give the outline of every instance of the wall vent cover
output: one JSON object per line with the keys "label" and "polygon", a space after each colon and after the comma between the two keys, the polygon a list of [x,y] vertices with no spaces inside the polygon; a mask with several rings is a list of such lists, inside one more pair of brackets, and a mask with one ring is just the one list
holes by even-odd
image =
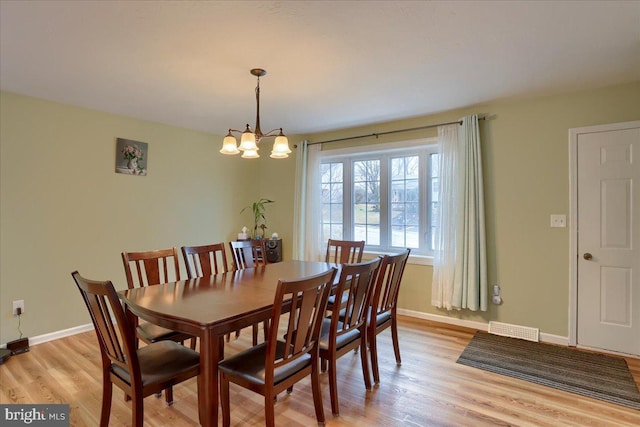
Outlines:
{"label": "wall vent cover", "polygon": [[509,337],[522,339],[537,342],[539,341],[539,329],[517,325],[490,321],[488,332],[492,334]]}

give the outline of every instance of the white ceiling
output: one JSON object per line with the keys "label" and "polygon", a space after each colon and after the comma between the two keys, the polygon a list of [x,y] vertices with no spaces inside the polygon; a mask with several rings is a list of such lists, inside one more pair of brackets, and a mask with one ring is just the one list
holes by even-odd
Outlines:
{"label": "white ceiling", "polygon": [[0,86],[3,90],[219,134],[255,121],[255,78],[248,73],[251,68],[265,68],[269,74],[261,79],[261,121],[263,132],[280,126],[289,134],[308,133],[434,113],[497,99],[546,95],[640,80],[640,1],[496,2],[480,1],[266,1],[256,2],[232,1],[0,1]]}

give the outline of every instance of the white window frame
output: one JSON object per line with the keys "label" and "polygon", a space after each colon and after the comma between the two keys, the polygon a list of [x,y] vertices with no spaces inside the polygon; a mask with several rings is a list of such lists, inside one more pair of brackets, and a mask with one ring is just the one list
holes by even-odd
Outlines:
{"label": "white window frame", "polygon": [[[352,192],[353,184],[352,179],[353,161],[376,159],[386,159],[390,161],[392,157],[415,154],[416,150],[422,151],[421,156],[427,156],[424,160],[425,167],[420,168],[419,175],[420,208],[422,214],[419,220],[420,237],[421,243],[426,246],[428,242],[428,234],[429,226],[428,222],[431,200],[431,194],[429,190],[429,154],[437,152],[437,138],[433,137],[407,141],[320,151],[319,156],[320,163],[326,163],[340,161],[344,162],[343,171],[343,200],[348,201],[343,203],[343,231],[345,240],[353,240],[353,197]],[[381,231],[380,246],[366,245],[364,259],[372,259],[378,255],[399,249],[394,247],[381,245],[390,241],[391,228],[388,223],[389,201],[387,196],[389,192],[381,192],[380,199],[381,210],[380,215]],[[433,265],[433,254],[427,251],[420,252],[414,249],[409,260],[411,264]],[[390,182],[387,173],[382,172],[380,179],[386,187],[390,189]],[[387,228],[387,234],[383,236],[383,228]],[[387,167],[383,167],[380,171],[387,171]],[[344,219],[349,219],[348,225]],[[386,225],[383,227],[383,220]]]}

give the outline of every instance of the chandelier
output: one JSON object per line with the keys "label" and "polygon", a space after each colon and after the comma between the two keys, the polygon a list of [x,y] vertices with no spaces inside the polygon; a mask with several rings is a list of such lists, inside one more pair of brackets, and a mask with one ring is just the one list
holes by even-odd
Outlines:
{"label": "chandelier", "polygon": [[[282,128],[277,128],[263,134],[260,128],[260,77],[266,75],[266,71],[262,69],[253,69],[249,72],[257,78],[257,85],[255,90],[256,96],[257,109],[255,127],[255,133],[251,128],[248,123],[244,131],[230,129],[223,141],[223,146],[219,153],[230,155],[234,155],[242,152],[242,158],[259,158],[258,149],[258,145],[262,138],[276,136],[270,157],[277,159],[287,158],[290,151],[287,137],[282,133]],[[241,142],[239,147],[237,141],[233,133],[241,134]]]}

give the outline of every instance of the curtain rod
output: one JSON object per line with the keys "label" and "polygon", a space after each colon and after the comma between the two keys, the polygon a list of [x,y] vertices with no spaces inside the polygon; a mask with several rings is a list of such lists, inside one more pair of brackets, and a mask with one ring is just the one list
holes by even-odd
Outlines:
{"label": "curtain rod", "polygon": [[[450,122],[435,124],[418,127],[401,129],[389,131],[356,136],[322,141],[308,143],[307,145],[313,145],[320,144],[343,141],[348,140],[359,139],[374,136],[377,138],[382,135],[385,135],[411,131],[427,129],[435,127],[447,125],[456,124],[462,125],[462,120]],[[486,116],[484,117],[479,117],[478,120],[486,120]]]}

